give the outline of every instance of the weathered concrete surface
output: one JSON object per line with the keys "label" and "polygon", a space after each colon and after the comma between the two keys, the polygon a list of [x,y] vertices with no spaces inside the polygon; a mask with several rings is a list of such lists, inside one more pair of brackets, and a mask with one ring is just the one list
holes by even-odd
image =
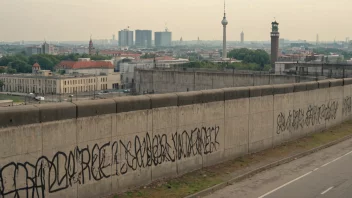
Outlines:
{"label": "weathered concrete surface", "polygon": [[[342,81],[335,80],[293,84],[257,86],[208,90],[167,94],[160,94],[69,104],[54,107],[47,105],[28,106],[24,109],[5,107],[3,112],[8,112],[8,118],[5,113],[0,114],[5,120],[1,122],[0,135],[0,197],[97,197],[128,190],[160,179],[182,175],[188,172],[278,145],[309,134],[318,132],[352,118],[351,109],[352,80],[346,79]],[[21,114],[34,116],[29,118]]]}
{"label": "weathered concrete surface", "polygon": [[146,70],[141,69],[135,71],[136,92],[140,94],[153,92],[156,93],[184,92],[189,91],[203,90],[225,88],[233,87],[252,86],[271,85],[276,84],[295,83],[311,81],[315,80],[314,78],[293,76],[277,75],[271,75],[245,74],[241,74],[225,72],[204,72],[196,71],[198,72],[182,71]]}

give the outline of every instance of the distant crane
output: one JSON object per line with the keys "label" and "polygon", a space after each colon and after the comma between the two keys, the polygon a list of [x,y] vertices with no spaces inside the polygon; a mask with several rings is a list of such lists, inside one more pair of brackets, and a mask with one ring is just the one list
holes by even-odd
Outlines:
{"label": "distant crane", "polygon": [[167,23],[166,21],[165,24],[165,32],[168,32]]}

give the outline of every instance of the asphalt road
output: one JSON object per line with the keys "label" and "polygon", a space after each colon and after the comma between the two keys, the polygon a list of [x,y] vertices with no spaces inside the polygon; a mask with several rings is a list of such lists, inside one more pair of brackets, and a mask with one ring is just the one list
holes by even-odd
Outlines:
{"label": "asphalt road", "polygon": [[332,147],[328,148],[291,162],[274,168],[258,174],[250,178],[226,187],[210,195],[205,198],[292,198],[352,198],[352,138]]}

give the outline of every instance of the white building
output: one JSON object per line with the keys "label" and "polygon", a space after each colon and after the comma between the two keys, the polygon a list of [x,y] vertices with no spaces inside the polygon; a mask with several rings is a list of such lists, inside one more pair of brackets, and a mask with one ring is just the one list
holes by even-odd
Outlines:
{"label": "white building", "polygon": [[119,88],[120,81],[120,77],[119,73],[111,74],[89,75],[90,74],[69,75],[71,74],[59,75],[54,75],[51,71],[47,70],[40,70],[40,66],[36,63],[33,67],[33,74],[12,74],[14,75],[4,74],[0,75],[0,78],[4,83],[3,91],[8,92],[30,93],[45,94],[51,94],[74,93],[94,91],[104,90],[111,89],[115,89]]}

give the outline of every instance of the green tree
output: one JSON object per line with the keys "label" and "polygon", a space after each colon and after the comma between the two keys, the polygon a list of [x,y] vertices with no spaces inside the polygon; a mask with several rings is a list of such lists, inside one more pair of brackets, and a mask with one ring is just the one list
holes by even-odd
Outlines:
{"label": "green tree", "polygon": [[145,53],[145,54],[140,57],[140,58],[145,59],[154,58],[156,55],[153,53]]}
{"label": "green tree", "polygon": [[268,54],[263,50],[258,49],[256,50],[250,50],[246,48],[243,48],[239,49],[235,49],[229,52],[228,56],[231,58],[234,58],[238,60],[242,60],[245,63],[255,63],[262,66],[270,63],[270,59],[269,54]]}
{"label": "green tree", "polygon": [[8,66],[9,66],[14,69],[17,71],[15,72],[24,73],[30,73],[31,71],[31,65],[30,65],[27,63],[21,60],[16,60],[14,61],[9,63]]}
{"label": "green tree", "polygon": [[16,69],[14,69],[10,67],[7,68],[7,73],[12,74],[16,73],[17,72]]}
{"label": "green tree", "polygon": [[7,70],[3,67],[0,67],[0,74],[3,73],[7,72],[5,71]]}
{"label": "green tree", "polygon": [[6,66],[11,62],[15,61],[18,59],[14,56],[5,56],[1,58],[0,59],[0,66]]}

